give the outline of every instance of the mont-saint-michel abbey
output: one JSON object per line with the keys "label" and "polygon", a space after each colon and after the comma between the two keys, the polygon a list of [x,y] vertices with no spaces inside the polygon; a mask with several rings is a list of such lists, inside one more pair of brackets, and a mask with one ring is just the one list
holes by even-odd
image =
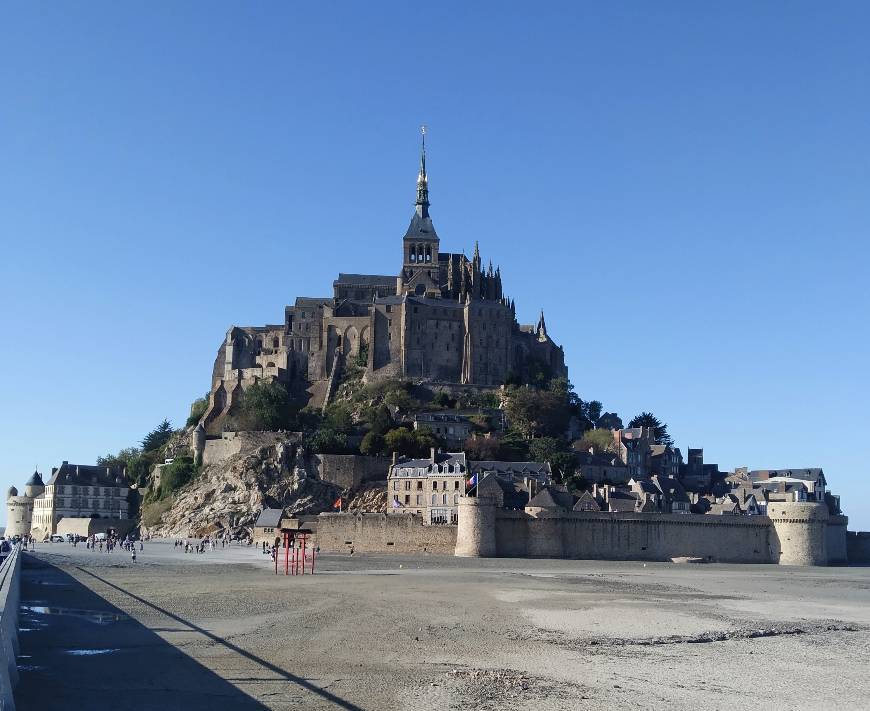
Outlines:
{"label": "mont-saint-michel abbey", "polygon": [[283,324],[230,328],[215,360],[209,408],[203,420],[207,431],[215,433],[246,387],[264,377],[286,383],[295,395],[308,394],[312,405],[323,406],[331,395],[331,387],[348,358],[365,360],[365,379],[410,378],[439,383],[494,387],[504,384],[509,374],[522,375],[525,367],[532,362],[545,364],[554,374],[567,376],[563,351],[548,335],[543,312],[535,325],[519,325],[514,303],[505,292],[500,268],[484,262],[476,242],[470,259],[465,253],[444,252],[430,214],[429,188],[424,141],[421,152],[414,213],[401,242],[396,238],[397,256],[401,245],[401,267],[396,275],[338,274],[329,297],[298,297],[293,305],[285,307]]}
{"label": "mont-saint-michel abbey", "polygon": [[870,388],[868,189],[870,91],[870,3],[471,3],[100,2],[0,4],[0,157],[0,290],[7,347],[0,349],[3,383],[0,530],[0,711],[866,711],[870,706],[870,483],[863,439]]}

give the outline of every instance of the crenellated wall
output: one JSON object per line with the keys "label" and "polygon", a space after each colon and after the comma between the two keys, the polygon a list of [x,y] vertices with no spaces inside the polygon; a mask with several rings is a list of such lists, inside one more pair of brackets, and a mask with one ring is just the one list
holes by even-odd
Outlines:
{"label": "crenellated wall", "polygon": [[531,508],[520,511],[502,509],[491,502],[465,497],[460,500],[456,556],[500,556],[659,561],[680,557],[700,558],[712,562],[747,563],[775,563],[791,565],[826,565],[846,562],[846,516],[829,516],[826,506],[816,503],[790,503],[771,506],[770,516],[715,516],[711,515],[585,512]]}

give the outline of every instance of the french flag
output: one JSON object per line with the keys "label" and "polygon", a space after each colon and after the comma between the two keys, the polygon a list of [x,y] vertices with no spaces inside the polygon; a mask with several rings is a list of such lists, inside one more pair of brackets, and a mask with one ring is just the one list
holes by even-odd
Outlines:
{"label": "french flag", "polygon": [[478,477],[478,476],[475,472],[467,481],[467,490],[472,488],[477,485]]}

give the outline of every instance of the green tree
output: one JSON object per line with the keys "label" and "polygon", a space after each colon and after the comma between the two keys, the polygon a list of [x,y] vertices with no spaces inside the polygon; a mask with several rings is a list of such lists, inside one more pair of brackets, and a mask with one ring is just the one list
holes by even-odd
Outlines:
{"label": "green tree", "polygon": [[241,402],[239,422],[246,429],[264,431],[273,431],[291,428],[293,422],[291,401],[288,393],[284,385],[276,381],[268,381],[262,380],[255,383],[245,390]]}
{"label": "green tree", "polygon": [[353,418],[349,406],[344,403],[338,402],[329,405],[326,410],[325,417],[325,426],[330,429],[336,432],[346,434],[352,432],[354,428]]}
{"label": "green tree", "polygon": [[158,450],[168,441],[173,432],[171,423],[165,418],[157,427],[146,435],[141,444],[142,451],[147,452]]}
{"label": "green tree", "polygon": [[355,359],[356,365],[360,368],[366,368],[368,364],[368,358],[369,348],[368,344],[361,344],[359,348],[359,352]]}
{"label": "green tree", "polygon": [[363,415],[363,420],[369,427],[371,432],[381,436],[394,427],[394,422],[389,410],[385,405],[376,405],[366,409]]}
{"label": "green tree", "polygon": [[540,462],[550,462],[556,453],[563,450],[563,445],[558,439],[551,437],[542,437],[531,440],[529,444],[529,453],[533,461]]}
{"label": "green tree", "polygon": [[196,399],[191,405],[189,417],[187,418],[186,427],[193,427],[198,423],[207,410],[209,403],[208,394],[205,397]]}
{"label": "green tree", "polygon": [[601,416],[596,427],[603,429],[614,430],[623,429],[623,422],[617,413],[604,412]]}
{"label": "green tree", "polygon": [[360,447],[360,452],[365,455],[370,456],[377,456],[383,454],[385,449],[385,439],[383,435],[374,431],[369,431],[363,438]]}
{"label": "green tree", "polygon": [[314,433],[308,443],[310,451],[321,454],[339,454],[348,453],[348,447],[347,438],[345,434],[337,432],[327,427],[323,427]]}
{"label": "green tree", "polygon": [[456,400],[446,393],[439,391],[434,396],[432,399],[432,403],[435,407],[442,408],[451,408],[455,406]]}
{"label": "green tree", "polygon": [[120,450],[116,455],[109,454],[97,457],[96,463],[98,466],[124,469],[129,467],[131,463],[139,457],[142,451],[135,447],[131,447]]}
{"label": "green tree", "polygon": [[648,427],[653,429],[656,442],[659,444],[673,445],[673,440],[667,431],[667,425],[661,421],[650,412],[643,412],[631,419],[628,425],[629,428],[640,427]]}
{"label": "green tree", "polygon": [[524,387],[509,389],[505,411],[511,423],[529,439],[542,436],[562,436],[567,428],[570,411],[563,395],[550,391],[542,391]]}
{"label": "green tree", "polygon": [[592,450],[594,454],[604,454],[608,452],[612,452],[614,448],[613,433],[608,429],[595,429],[593,430],[588,430],[580,440],[576,449],[584,451]]}
{"label": "green tree", "polygon": [[404,456],[414,456],[416,453],[416,441],[411,431],[404,427],[400,427],[388,431],[384,436],[384,451],[390,454],[394,452]]}
{"label": "green tree", "polygon": [[494,437],[473,437],[467,439],[463,446],[463,450],[470,460],[498,460],[502,459],[503,453],[503,448],[499,439]]}
{"label": "green tree", "polygon": [[160,471],[160,498],[166,498],[185,485],[194,478],[196,471],[192,458],[188,457],[177,457],[169,465],[164,465]]}

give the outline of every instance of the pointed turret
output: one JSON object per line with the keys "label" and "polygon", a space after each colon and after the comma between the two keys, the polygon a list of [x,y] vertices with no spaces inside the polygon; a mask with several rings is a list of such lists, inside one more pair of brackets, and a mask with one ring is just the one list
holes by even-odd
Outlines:
{"label": "pointed turret", "polygon": [[425,127],[421,127],[423,134],[421,146],[420,166],[417,178],[415,208],[411,221],[404,237],[403,248],[403,257],[404,279],[411,278],[408,270],[422,265],[426,268],[438,264],[438,248],[439,240],[429,213],[429,202],[428,179],[426,164]]}
{"label": "pointed turret", "polygon": [[536,330],[539,340],[546,340],[548,337],[543,309],[542,308],[540,315],[539,320],[536,327]]}

